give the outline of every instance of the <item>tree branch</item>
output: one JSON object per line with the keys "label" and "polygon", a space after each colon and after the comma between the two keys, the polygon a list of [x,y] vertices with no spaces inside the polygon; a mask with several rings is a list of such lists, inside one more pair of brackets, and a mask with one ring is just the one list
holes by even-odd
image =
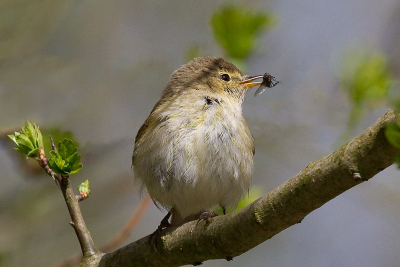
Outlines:
{"label": "tree branch", "polygon": [[175,266],[198,263],[209,259],[230,259],[247,251],[277,234],[288,227],[301,222],[306,215],[347,190],[367,180],[394,163],[394,157],[400,150],[394,147],[386,140],[384,132],[386,124],[396,121],[400,126],[400,116],[389,110],[386,114],[359,136],[333,153],[317,161],[312,162],[301,172],[285,183],[241,210],[228,215],[215,217],[208,222],[190,222],[181,226],[164,230],[158,243],[156,252],[148,242],[149,235],[141,239],[102,257],[99,266]]}

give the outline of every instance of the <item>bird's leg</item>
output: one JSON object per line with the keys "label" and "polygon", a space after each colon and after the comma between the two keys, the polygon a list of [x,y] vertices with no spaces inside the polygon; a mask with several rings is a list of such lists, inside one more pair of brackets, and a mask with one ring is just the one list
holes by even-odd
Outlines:
{"label": "bird's leg", "polygon": [[197,223],[198,223],[202,220],[208,221],[211,218],[215,217],[219,215],[217,212],[209,212],[205,211],[207,212],[203,212],[200,216]]}
{"label": "bird's leg", "polygon": [[157,252],[156,245],[157,247],[157,239],[158,239],[160,235],[162,230],[172,225],[168,222],[168,221],[171,215],[171,212],[167,212],[169,213],[164,217],[160,223],[160,224],[156,230],[151,234],[149,238],[149,242],[153,247]]}
{"label": "bird's leg", "polygon": [[[217,212],[203,212],[200,216],[197,223],[201,221],[201,220],[205,220],[208,221],[208,219],[215,217],[219,215]],[[226,215],[226,210],[225,206],[221,206],[222,210],[224,215]]]}
{"label": "bird's leg", "polygon": [[171,212],[167,212],[169,213],[164,217],[160,223],[160,225],[159,225],[157,230],[159,230],[161,232],[162,229],[171,226],[171,225],[168,221],[171,215]]}

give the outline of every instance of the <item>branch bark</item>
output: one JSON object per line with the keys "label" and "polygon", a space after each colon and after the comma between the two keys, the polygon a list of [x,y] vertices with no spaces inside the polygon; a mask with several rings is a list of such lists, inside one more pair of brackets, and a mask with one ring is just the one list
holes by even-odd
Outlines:
{"label": "branch bark", "polygon": [[230,259],[247,251],[293,225],[301,222],[306,215],[347,190],[367,180],[394,163],[394,157],[400,150],[394,147],[386,140],[384,132],[387,124],[396,121],[400,126],[400,115],[390,110],[362,134],[331,154],[317,161],[312,162],[303,170],[288,181],[241,210],[228,215],[215,217],[208,222],[189,222],[179,227],[169,228],[163,231],[157,245],[157,253],[148,242],[148,236],[119,249],[102,257],[99,266],[177,266],[198,263],[212,259]]}

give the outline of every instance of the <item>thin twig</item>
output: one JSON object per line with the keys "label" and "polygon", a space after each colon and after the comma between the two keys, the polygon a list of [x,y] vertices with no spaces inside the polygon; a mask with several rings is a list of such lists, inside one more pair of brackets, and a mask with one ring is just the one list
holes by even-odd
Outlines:
{"label": "thin twig", "polygon": [[37,159],[38,162],[41,167],[45,170],[48,175],[52,177],[54,181],[55,181],[59,184],[62,178],[61,176],[57,174],[49,167],[48,163],[43,147],[40,147],[39,157]]}
{"label": "thin twig", "polygon": [[80,202],[84,200],[89,196],[87,192],[80,192],[77,196],[76,194],[76,198],[78,202]]}
{"label": "thin twig", "polygon": [[53,151],[58,152],[55,144],[53,139],[51,135],[49,135],[51,141],[52,149]]}
{"label": "thin twig", "polygon": [[[109,242],[109,243],[100,248],[100,251],[105,252],[109,252],[113,251],[119,247],[128,237],[142,217],[144,213],[148,208],[151,202],[151,198],[148,194],[140,201],[139,205],[125,225]],[[60,267],[67,267],[74,266],[78,265],[82,257],[82,253],[77,253],[55,266]]]}
{"label": "thin twig", "polygon": [[70,224],[72,225],[78,238],[79,242],[81,246],[82,253],[85,258],[92,258],[92,263],[96,259],[101,257],[102,254],[95,246],[91,236],[87,228],[80,209],[78,202],[74,193],[69,179],[67,175],[63,176],[55,173],[50,167],[47,160],[43,147],[41,147],[39,156],[37,160],[39,164],[46,172],[50,176],[58,183],[62,192],[68,209],[70,214],[71,220]]}

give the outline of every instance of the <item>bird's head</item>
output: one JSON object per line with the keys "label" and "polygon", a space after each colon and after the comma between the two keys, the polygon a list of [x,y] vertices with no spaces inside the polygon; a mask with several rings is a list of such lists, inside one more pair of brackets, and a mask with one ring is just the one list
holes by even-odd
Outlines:
{"label": "bird's head", "polygon": [[201,58],[196,58],[177,69],[172,75],[164,91],[163,97],[171,97],[178,94],[189,93],[195,90],[205,91],[210,93],[232,98],[242,101],[246,92],[254,86],[260,86],[262,82],[251,82],[264,77],[262,75],[254,76],[246,76],[233,64],[221,58],[209,57],[199,57]]}

